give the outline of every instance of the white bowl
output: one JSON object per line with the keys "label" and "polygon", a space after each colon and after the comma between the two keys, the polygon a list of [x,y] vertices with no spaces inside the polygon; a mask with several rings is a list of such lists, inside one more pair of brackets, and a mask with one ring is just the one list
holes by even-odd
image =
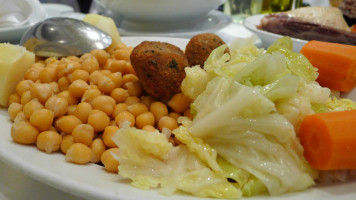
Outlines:
{"label": "white bowl", "polygon": [[105,7],[122,16],[126,20],[128,20],[143,23],[141,22],[150,23],[162,23],[191,21],[196,19],[200,19],[205,16],[211,11],[217,8],[226,1],[224,0],[97,0],[97,2],[102,3]]}
{"label": "white bowl", "polygon": [[[268,48],[273,42],[279,38],[283,37],[285,36],[269,32],[256,28],[257,25],[261,25],[260,24],[261,19],[266,15],[261,14],[259,15],[257,15],[251,16],[245,19],[244,24],[245,27],[249,30],[255,34],[261,39],[263,46],[263,47]],[[292,38],[293,44],[293,49],[295,52],[299,52],[301,49],[308,41],[300,39],[294,38]]]}

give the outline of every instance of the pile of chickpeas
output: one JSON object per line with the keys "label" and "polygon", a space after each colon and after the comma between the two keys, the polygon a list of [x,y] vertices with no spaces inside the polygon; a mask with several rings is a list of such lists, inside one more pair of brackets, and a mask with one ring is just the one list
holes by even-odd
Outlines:
{"label": "pile of chickpeas", "polygon": [[[40,150],[49,153],[60,151],[65,154],[66,161],[79,164],[94,163],[102,163],[108,172],[118,172],[118,162],[111,153],[118,153],[119,147],[111,140],[117,130],[122,126],[123,122],[129,121],[132,127],[149,131],[162,131],[163,127],[172,130],[178,127],[177,118],[182,115],[191,117],[189,106],[192,101],[181,93],[175,94],[166,104],[145,94],[130,62],[130,54],[133,47],[128,47],[123,43],[104,50],[94,50],[79,57],[73,56],[62,58],[51,57],[44,60],[39,58],[26,72],[23,80],[17,84],[15,93],[9,97],[8,113],[13,123],[11,130],[12,139],[19,144],[34,145]],[[174,144],[174,139],[169,140]]]}

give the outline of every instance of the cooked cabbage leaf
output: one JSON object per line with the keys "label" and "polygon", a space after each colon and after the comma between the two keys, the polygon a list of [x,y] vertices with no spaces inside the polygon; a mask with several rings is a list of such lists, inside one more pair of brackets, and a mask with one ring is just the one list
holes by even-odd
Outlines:
{"label": "cooked cabbage leaf", "polygon": [[194,102],[197,113],[192,124],[188,129],[190,133],[197,137],[201,138],[218,152],[218,154],[230,163],[237,167],[245,170],[252,174],[263,182],[266,186],[270,194],[274,195],[286,192],[302,190],[314,184],[313,177],[313,171],[304,159],[302,155],[302,148],[296,137],[293,126],[290,122],[277,112],[273,102],[265,97],[256,89],[242,85],[235,81],[222,77],[218,77],[210,81],[206,89]]}
{"label": "cooked cabbage leaf", "polygon": [[242,192],[231,184],[227,180],[221,173],[217,173],[213,171],[202,162],[196,154],[192,153],[186,145],[173,146],[168,141],[166,135],[156,132],[150,132],[130,127],[127,122],[115,135],[113,139],[119,147],[119,154],[115,155],[120,164],[119,167],[119,173],[122,177],[131,179],[133,186],[143,189],[156,188],[160,187],[159,192],[166,195],[170,195],[176,191],[181,191],[202,197],[227,198],[236,198],[241,197]]}
{"label": "cooked cabbage leaf", "polygon": [[278,39],[267,49],[267,53],[279,52],[284,54],[286,56],[287,60],[287,65],[290,70],[291,70],[292,74],[296,75],[308,81],[315,81],[318,76],[317,68],[313,67],[311,63],[309,61],[303,54],[294,52],[292,49],[293,45],[292,41],[290,37],[283,37]]}

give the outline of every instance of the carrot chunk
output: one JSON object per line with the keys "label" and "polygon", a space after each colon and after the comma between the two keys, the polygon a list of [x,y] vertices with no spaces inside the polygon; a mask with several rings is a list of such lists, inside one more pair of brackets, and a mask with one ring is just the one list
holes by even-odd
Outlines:
{"label": "carrot chunk", "polygon": [[321,86],[327,87],[333,90],[344,92],[348,92],[352,90],[356,85],[356,46],[333,43],[324,42],[318,41],[310,41],[303,46],[300,52],[310,61],[312,65],[318,69],[319,75],[317,79]]}
{"label": "carrot chunk", "polygon": [[351,32],[356,33],[356,24],[354,24],[351,28]]}
{"label": "carrot chunk", "polygon": [[321,170],[331,170],[352,169],[356,169],[356,110],[350,110],[344,111],[322,113],[306,116],[301,125],[299,133],[300,141],[304,149],[304,155],[306,159],[313,168]]}

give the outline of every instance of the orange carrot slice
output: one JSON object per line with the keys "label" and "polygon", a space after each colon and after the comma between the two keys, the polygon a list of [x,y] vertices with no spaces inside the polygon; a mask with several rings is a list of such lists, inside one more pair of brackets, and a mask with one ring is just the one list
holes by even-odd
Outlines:
{"label": "orange carrot slice", "polygon": [[310,41],[303,46],[300,52],[309,60],[314,67],[318,68],[319,75],[317,79],[321,86],[328,87],[333,90],[344,92],[348,92],[353,89],[356,85],[356,46],[333,43],[324,42],[318,41]]}
{"label": "orange carrot slice", "polygon": [[356,110],[348,110],[350,111],[345,111],[322,113],[306,116],[301,125],[299,133],[300,142],[304,148],[304,155],[306,159],[313,168],[321,170],[331,170],[352,169],[356,169]]}
{"label": "orange carrot slice", "polygon": [[356,24],[354,24],[351,28],[351,32],[356,33]]}

